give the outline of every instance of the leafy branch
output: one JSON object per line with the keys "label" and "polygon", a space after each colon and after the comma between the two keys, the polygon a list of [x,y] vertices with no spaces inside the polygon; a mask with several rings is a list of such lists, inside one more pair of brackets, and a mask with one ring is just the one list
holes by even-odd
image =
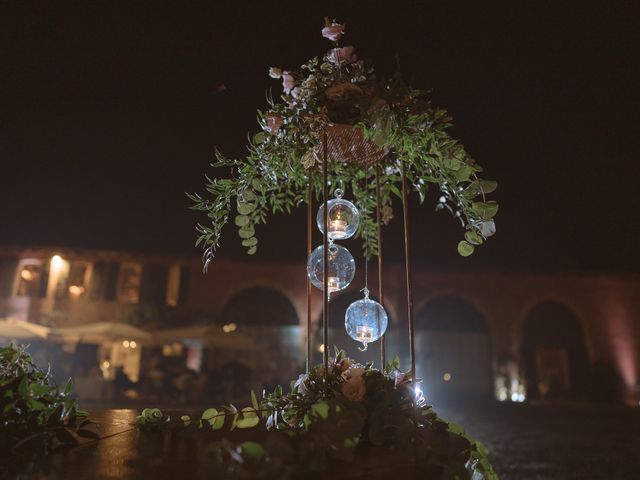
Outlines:
{"label": "leafy branch", "polygon": [[[269,94],[267,111],[258,111],[258,122],[262,130],[250,139],[246,157],[240,160],[227,158],[217,151],[213,167],[225,169],[226,176],[206,179],[207,196],[187,194],[193,203],[191,208],[207,213],[210,223],[197,225],[197,245],[204,248],[203,260],[206,268],[218,250],[224,225],[233,221],[246,252],[253,255],[258,248],[257,227],[266,223],[269,213],[288,212],[306,202],[307,185],[311,184],[316,199],[320,199],[323,189],[322,178],[323,134],[337,125],[347,125],[360,131],[366,148],[378,148],[382,153],[377,165],[381,171],[381,205],[385,225],[393,216],[393,197],[401,198],[402,182],[400,167],[403,161],[411,189],[424,203],[429,186],[438,188],[436,210],[448,210],[466,231],[458,245],[459,254],[466,256],[495,232],[494,218],[499,204],[485,197],[497,188],[497,182],[480,178],[481,168],[464,149],[460,142],[450,136],[451,119],[446,111],[432,106],[426,92],[409,87],[398,72],[389,78],[378,77],[373,69],[357,58],[353,46],[340,47],[337,39],[334,47],[321,57],[314,57],[294,72],[271,67],[270,76],[283,81],[283,93],[278,103]],[[372,167],[353,160],[335,159],[328,164],[328,175],[332,191],[338,184],[352,195],[363,212],[358,236],[363,242],[363,250],[367,256],[377,255],[377,225]]]}

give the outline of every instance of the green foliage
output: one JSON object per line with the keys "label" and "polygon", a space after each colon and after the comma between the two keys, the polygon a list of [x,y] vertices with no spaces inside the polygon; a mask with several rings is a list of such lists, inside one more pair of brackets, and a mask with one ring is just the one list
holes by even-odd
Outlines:
{"label": "green foliage", "polygon": [[27,457],[45,455],[59,448],[78,444],[78,436],[94,439],[100,438],[93,432],[85,427],[91,422],[85,419],[86,413],[79,410],[75,401],[71,396],[71,379],[62,390],[52,380],[49,372],[37,368],[24,346],[9,345],[0,348],[0,459],[8,456],[13,459]]}
{"label": "green foliage", "polygon": [[[497,188],[497,182],[480,178],[481,168],[464,149],[460,142],[450,136],[451,120],[446,110],[432,106],[425,92],[408,86],[398,72],[390,78],[379,78],[373,69],[355,58],[337,62],[330,51],[323,56],[312,58],[297,71],[288,71],[295,83],[293,90],[282,94],[280,103],[268,98],[268,110],[258,113],[258,122],[263,130],[250,139],[245,159],[230,159],[216,151],[216,160],[211,166],[223,169],[222,175],[206,180],[207,195],[189,194],[194,209],[206,213],[210,223],[199,224],[196,244],[204,247],[205,270],[218,248],[223,228],[232,217],[243,244],[251,255],[257,251],[256,227],[267,222],[268,214],[289,212],[307,201],[307,187],[310,183],[316,199],[320,198],[323,189],[321,167],[323,132],[336,123],[362,130],[363,137],[379,146],[386,153],[380,163],[382,215],[384,225],[393,217],[393,199],[402,197],[401,165],[405,164],[409,190],[418,194],[421,203],[427,200],[430,185],[438,188],[436,210],[447,210],[464,226],[466,243],[457,249],[463,255],[470,255],[476,246],[495,233],[494,217],[498,209],[497,203],[485,197]],[[329,162],[328,173],[332,189],[340,186],[353,197],[362,214],[357,237],[362,239],[366,256],[377,254],[377,217],[375,197],[375,168],[340,162]],[[277,78],[284,74],[278,69],[271,76]]]}
{"label": "green foliage", "polygon": [[335,356],[330,361],[328,371],[321,364],[292,382],[288,394],[281,386],[269,393],[265,392],[261,401],[251,391],[251,406],[238,410],[234,405],[206,409],[196,423],[188,415],[173,423],[157,409],[145,409],[139,419],[140,428],[179,428],[183,431],[200,432],[208,430],[253,428],[260,425],[268,431],[259,436],[260,442],[252,440],[237,444],[225,440],[213,443],[202,449],[203,455],[200,461],[206,465],[207,474],[229,478],[300,478],[318,473],[362,473],[361,466],[378,461],[378,470],[388,469],[390,475],[401,465],[404,472],[425,474],[425,478],[446,479],[496,480],[497,476],[488,461],[486,448],[465,433],[462,427],[439,418],[412,383],[408,374],[401,371],[399,359],[396,355],[381,372],[370,365],[363,366],[346,357],[343,351],[336,349]]}

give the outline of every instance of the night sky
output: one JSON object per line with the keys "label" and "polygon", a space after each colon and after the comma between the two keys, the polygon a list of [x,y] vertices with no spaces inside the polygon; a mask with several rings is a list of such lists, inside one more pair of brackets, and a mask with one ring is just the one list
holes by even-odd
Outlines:
{"label": "night sky", "polygon": [[[267,88],[280,93],[280,85],[266,76],[270,65],[292,68],[331,47],[319,34],[325,14],[347,24],[345,40],[382,73],[391,73],[397,53],[406,77],[419,87],[432,90],[432,101],[453,113],[456,134],[485,170],[485,177],[499,180],[497,235],[466,260],[455,253],[463,229],[447,214],[433,212],[433,204],[412,208],[415,262],[433,269],[557,272],[640,272],[639,156],[638,13],[618,2],[578,3],[563,8],[556,2],[507,3],[467,2],[172,2],[95,1],[72,4],[68,2],[2,2],[0,9],[0,244],[68,246],[200,254],[193,246],[197,214],[189,210],[184,191],[204,191],[204,177],[215,146],[230,156],[242,156],[248,132],[257,131],[255,109],[264,107]],[[301,211],[291,217],[279,216],[257,232],[262,244],[255,260],[279,258],[305,260],[305,213]],[[385,233],[387,258],[401,259],[401,218],[398,210],[395,221]],[[233,227],[228,227],[220,253],[224,258],[244,255]],[[223,83],[227,91],[215,94]]]}

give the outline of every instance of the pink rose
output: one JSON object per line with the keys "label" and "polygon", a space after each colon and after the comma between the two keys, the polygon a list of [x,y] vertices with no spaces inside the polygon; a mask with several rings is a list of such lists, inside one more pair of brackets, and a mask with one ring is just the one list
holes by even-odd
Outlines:
{"label": "pink rose", "polygon": [[289,94],[295,85],[295,81],[294,77],[288,72],[286,71],[282,73],[283,85],[283,89],[285,94]]}
{"label": "pink rose", "polygon": [[341,386],[341,392],[348,400],[355,401],[361,401],[364,397],[366,390],[364,375],[364,368],[350,368],[342,374],[344,381]]}
{"label": "pink rose", "polygon": [[325,26],[322,30],[322,36],[332,41],[339,41],[343,34],[344,33],[345,25],[335,23],[329,26]]}
{"label": "pink rose", "polygon": [[345,63],[351,63],[356,60],[356,56],[354,52],[354,46],[348,46],[344,47],[331,49],[328,55],[329,62],[336,64]]}
{"label": "pink rose", "polygon": [[266,118],[266,126],[265,130],[273,134],[277,134],[279,130],[282,125],[283,121],[281,117],[276,115],[271,115]]}

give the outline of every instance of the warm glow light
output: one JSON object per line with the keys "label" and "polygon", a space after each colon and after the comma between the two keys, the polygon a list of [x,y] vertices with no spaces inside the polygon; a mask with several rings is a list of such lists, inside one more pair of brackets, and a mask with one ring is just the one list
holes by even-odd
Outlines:
{"label": "warm glow light", "polygon": [[85,292],[85,288],[82,286],[75,285],[71,285],[70,287],[69,285],[69,293],[74,296],[80,296]]}
{"label": "warm glow light", "polygon": [[105,360],[102,364],[102,365],[104,369],[108,369],[110,366],[110,362]]}
{"label": "warm glow light", "polygon": [[63,262],[64,262],[61,256],[59,255],[54,255],[51,259],[51,268],[54,270],[58,270],[63,266]]}
{"label": "warm glow light", "polygon": [[125,340],[122,342],[122,346],[125,348],[129,348],[130,346],[130,342],[127,340]]}
{"label": "warm glow light", "polygon": [[131,341],[130,342],[130,348],[135,349],[137,346],[137,342],[133,340]]}
{"label": "warm glow light", "polygon": [[33,273],[29,270],[25,269],[23,269],[20,274],[22,279],[26,281],[32,281],[34,277]]}
{"label": "warm glow light", "polygon": [[324,344],[320,344],[317,349],[319,353],[324,353]]}
{"label": "warm glow light", "polygon": [[339,290],[339,277],[332,276],[328,276],[328,293],[332,293]]}
{"label": "warm glow light", "polygon": [[237,330],[237,325],[234,323],[230,323],[225,325],[222,327],[224,333],[229,333]]}
{"label": "warm glow light", "polygon": [[443,379],[445,382],[449,382],[452,378],[452,377],[451,373],[447,372],[443,374]]}

